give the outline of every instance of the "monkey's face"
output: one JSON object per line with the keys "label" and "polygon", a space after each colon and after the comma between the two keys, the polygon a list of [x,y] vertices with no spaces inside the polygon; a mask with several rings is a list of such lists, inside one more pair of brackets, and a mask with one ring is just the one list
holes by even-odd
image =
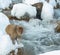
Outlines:
{"label": "monkey's face", "polygon": [[16,30],[17,36],[21,36],[21,35],[23,32],[23,28],[20,26],[16,26]]}

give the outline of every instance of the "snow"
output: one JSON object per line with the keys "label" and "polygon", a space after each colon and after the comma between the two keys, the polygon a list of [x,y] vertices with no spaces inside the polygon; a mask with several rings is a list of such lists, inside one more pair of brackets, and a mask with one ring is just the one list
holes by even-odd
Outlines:
{"label": "snow", "polygon": [[16,16],[18,19],[23,16],[24,16],[26,12],[30,17],[35,17],[36,15],[36,8],[30,5],[22,4],[24,3],[18,3],[20,4],[16,4],[14,5],[12,10],[11,13],[12,16]]}
{"label": "snow", "polygon": [[4,34],[5,33],[5,29],[8,24],[10,24],[9,19],[6,15],[1,12],[0,13],[0,32],[1,30]]}
{"label": "snow", "polygon": [[17,50],[15,49],[23,47],[22,43],[18,44],[20,45],[16,44],[14,45],[12,42],[12,41],[9,35],[5,34],[4,35],[0,35],[0,55],[5,55],[9,54],[12,50]]}
{"label": "snow", "polygon": [[12,46],[12,42],[8,35],[0,35],[0,55],[4,55],[8,54],[11,50],[14,50],[10,48],[14,47]]}
{"label": "snow", "polygon": [[[30,5],[41,2],[44,3],[46,1],[44,0],[23,0],[22,3],[29,4]],[[50,4],[54,7],[56,7],[57,4],[55,0],[49,0],[49,4]]]}
{"label": "snow", "polygon": [[40,2],[40,0],[23,0],[23,3],[30,4],[32,5],[33,4]]}
{"label": "snow", "polygon": [[45,1],[42,8],[41,17],[43,20],[52,20],[54,15],[54,11],[53,6],[46,2]]}
{"label": "snow", "polygon": [[54,7],[56,7],[57,3],[55,0],[50,0],[49,3],[50,4]]}
{"label": "snow", "polygon": [[38,55],[59,55],[60,54],[60,50],[55,51],[57,50],[49,52],[48,52],[41,54]]}
{"label": "snow", "polygon": [[12,3],[12,0],[0,0],[0,9],[6,9],[7,8],[8,9],[10,4]]}

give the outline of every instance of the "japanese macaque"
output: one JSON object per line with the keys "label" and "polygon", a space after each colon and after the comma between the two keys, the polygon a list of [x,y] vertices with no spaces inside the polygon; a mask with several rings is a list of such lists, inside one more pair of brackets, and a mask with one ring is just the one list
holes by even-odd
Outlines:
{"label": "japanese macaque", "polygon": [[37,13],[36,16],[37,18],[42,20],[41,17],[41,13],[43,5],[43,3],[41,2],[37,3],[36,3],[31,6],[35,6],[36,8]]}
{"label": "japanese macaque", "polygon": [[6,28],[6,32],[11,38],[13,43],[16,43],[13,41],[17,40],[17,37],[19,40],[19,37],[20,39],[23,32],[23,27],[17,25],[9,24]]}

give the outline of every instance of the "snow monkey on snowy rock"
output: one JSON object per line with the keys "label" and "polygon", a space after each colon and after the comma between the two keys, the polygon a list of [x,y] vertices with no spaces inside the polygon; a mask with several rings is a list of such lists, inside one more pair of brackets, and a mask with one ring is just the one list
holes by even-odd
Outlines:
{"label": "snow monkey on snowy rock", "polygon": [[23,32],[23,27],[21,26],[10,24],[6,27],[6,32],[11,38],[13,43],[15,43],[15,40],[20,39]]}
{"label": "snow monkey on snowy rock", "polygon": [[[23,27],[21,26],[10,24],[6,27],[5,31],[6,29],[6,32],[10,37],[12,41],[13,45],[17,45],[18,46],[17,49],[11,51],[10,54],[14,55],[18,53],[19,49],[23,47],[23,44],[20,42],[21,36],[23,32]],[[16,52],[16,50],[17,50],[17,51]],[[20,53],[21,53],[21,52],[20,51]]]}

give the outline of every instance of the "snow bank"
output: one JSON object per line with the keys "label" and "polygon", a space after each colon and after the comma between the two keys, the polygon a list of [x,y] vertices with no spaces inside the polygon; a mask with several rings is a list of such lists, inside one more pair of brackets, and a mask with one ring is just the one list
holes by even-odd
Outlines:
{"label": "snow bank", "polygon": [[43,20],[52,20],[54,15],[54,11],[53,6],[46,2],[45,1],[42,8],[41,17]]}
{"label": "snow bank", "polygon": [[54,50],[56,51],[45,52],[47,53],[39,54],[40,55],[59,55],[60,54],[60,50]]}
{"label": "snow bank", "polygon": [[13,47],[12,42],[9,36],[7,35],[0,35],[0,55],[5,55],[7,54],[12,50],[14,49],[11,47]]}
{"label": "snow bank", "polygon": [[4,14],[1,12],[0,13],[0,30],[4,33],[5,33],[5,29],[8,24],[11,24],[9,22],[9,18]]}
{"label": "snow bank", "polygon": [[9,35],[3,34],[5,35],[0,35],[0,55],[5,55],[9,54],[12,50],[15,50],[19,48],[23,47],[22,43],[18,44],[20,45],[16,44],[14,45],[12,42],[12,41]]}
{"label": "snow bank", "polygon": [[0,0],[0,9],[6,9],[7,8],[8,9],[10,4],[12,3],[12,0]]}
{"label": "snow bank", "polygon": [[11,10],[11,15],[17,17],[19,19],[27,13],[30,17],[35,17],[36,15],[36,8],[32,6],[21,3],[17,4],[16,3],[13,7],[12,12]]}

